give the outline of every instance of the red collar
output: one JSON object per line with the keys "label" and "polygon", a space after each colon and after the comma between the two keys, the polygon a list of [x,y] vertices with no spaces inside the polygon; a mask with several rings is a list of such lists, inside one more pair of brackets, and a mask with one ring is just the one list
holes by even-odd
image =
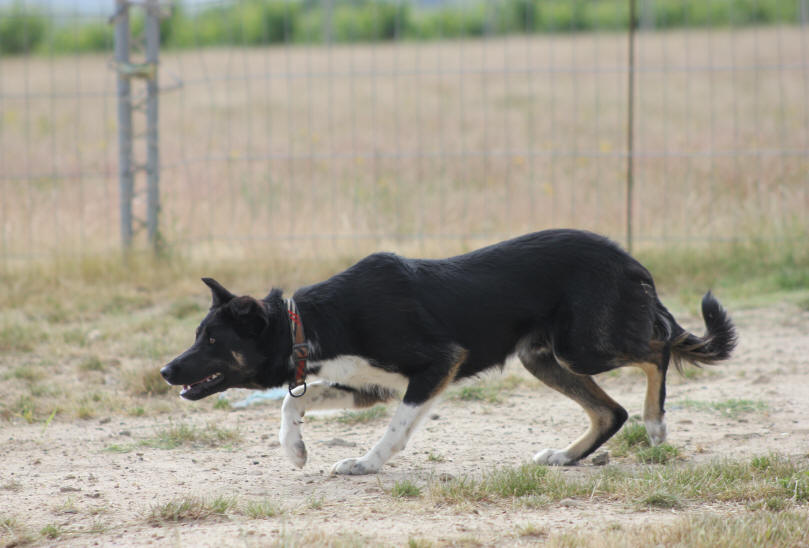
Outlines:
{"label": "red collar", "polygon": [[[292,342],[292,352],[290,356],[290,364],[295,372],[294,380],[289,385],[289,393],[294,397],[299,397],[306,393],[306,368],[309,357],[309,345],[306,341],[304,330],[300,315],[294,300],[291,298],[286,301],[286,307],[289,320]],[[293,390],[299,386],[305,387],[300,394],[293,393]]]}

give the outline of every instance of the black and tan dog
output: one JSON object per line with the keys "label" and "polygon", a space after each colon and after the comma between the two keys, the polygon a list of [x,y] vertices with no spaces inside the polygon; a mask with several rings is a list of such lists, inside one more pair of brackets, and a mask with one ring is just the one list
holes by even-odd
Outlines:
{"label": "black and tan dog", "polygon": [[303,466],[307,458],[300,427],[306,410],[370,406],[403,393],[403,399],[382,439],[365,456],[338,461],[331,471],[340,474],[376,473],[391,456],[403,449],[418,423],[448,383],[500,366],[515,352],[530,373],[582,406],[591,419],[588,431],[563,450],[545,449],[534,456],[535,462],[566,466],[592,453],[621,427],[628,413],[595,383],[593,375],[632,364],[646,372],[647,384],[643,416],[652,443],[661,443],[667,435],[664,420],[665,377],[670,360],[679,368],[681,361],[710,364],[728,358],[736,343],[735,329],[718,301],[708,292],[701,302],[707,333],[702,338],[685,331],[659,301],[650,272],[615,244],[596,234],[571,230],[550,230],[527,235],[445,260],[416,260],[385,253],[373,254],[326,281],[300,289],[287,301],[276,288],[263,299],[234,295],[213,279],[203,279],[213,293],[212,307],[197,330],[195,344],[160,371],[171,385],[185,385],[180,396],[193,401],[232,387],[265,388],[289,384],[290,392],[283,403],[280,442],[295,465]]}

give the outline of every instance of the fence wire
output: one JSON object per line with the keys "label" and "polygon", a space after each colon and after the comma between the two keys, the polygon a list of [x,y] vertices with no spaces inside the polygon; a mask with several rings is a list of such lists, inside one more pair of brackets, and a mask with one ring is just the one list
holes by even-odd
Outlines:
{"label": "fence wire", "polygon": [[[427,252],[460,249],[529,231],[562,226],[590,229],[623,240],[626,231],[627,99],[628,48],[626,30],[584,31],[574,27],[538,32],[529,12],[522,30],[499,31],[507,2],[485,2],[479,36],[461,38],[453,28],[437,26],[429,40],[409,36],[399,8],[392,20],[382,12],[403,1],[372,1],[371,34],[339,35],[331,22],[317,26],[307,42],[293,35],[293,15],[303,4],[288,0],[282,25],[259,24],[251,17],[254,1],[196,2],[181,9],[189,22],[183,45],[160,52],[160,234],[169,249],[212,256],[263,246],[307,247],[324,256],[347,249],[423,247]],[[640,244],[803,236],[809,229],[809,69],[807,65],[807,1],[797,0],[798,19],[790,23],[670,29],[660,19],[657,0],[639,0],[640,23],[635,42],[633,235]],[[111,68],[113,42],[108,20],[114,5],[89,10],[79,2],[34,4],[27,0],[14,7],[46,18],[49,30],[37,30],[36,22],[0,10],[0,21],[13,19],[26,45],[26,33],[43,35],[38,46],[0,52],[0,168],[2,261],[6,266],[49,257],[114,252],[120,249],[117,168],[115,72]],[[207,46],[211,8],[225,9],[233,21],[226,44]],[[102,52],[78,53],[88,24],[95,25]],[[139,181],[134,209],[145,218],[145,181]],[[330,15],[340,2],[313,2]],[[134,163],[143,164],[147,150],[141,146]],[[709,0],[706,5],[729,5],[728,0]]]}

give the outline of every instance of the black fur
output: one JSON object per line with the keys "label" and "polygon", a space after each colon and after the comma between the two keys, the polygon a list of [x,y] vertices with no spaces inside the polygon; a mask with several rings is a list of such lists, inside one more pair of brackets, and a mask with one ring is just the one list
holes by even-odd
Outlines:
{"label": "black fur", "polygon": [[[632,363],[656,362],[664,373],[670,359],[709,363],[728,358],[736,342],[734,329],[726,313],[709,292],[702,301],[707,333],[703,338],[687,333],[659,301],[650,272],[617,245],[596,234],[572,230],[549,230],[520,237],[448,259],[434,260],[406,259],[390,253],[375,253],[326,281],[299,289],[294,295],[311,347],[311,374],[317,374],[318,362],[346,355],[360,356],[377,367],[404,375],[409,381],[403,401],[418,404],[432,397],[441,383],[474,375],[505,362],[513,353],[544,355],[573,375],[593,375]],[[219,372],[216,384],[202,383],[185,395],[196,400],[232,386],[270,387],[288,384],[295,376],[289,362],[292,339],[280,290],[274,289],[264,300],[234,296],[214,280],[205,279],[213,294],[213,306],[201,324],[193,346],[161,370],[170,384],[191,384]],[[241,364],[234,359],[233,351],[241,356]]]}

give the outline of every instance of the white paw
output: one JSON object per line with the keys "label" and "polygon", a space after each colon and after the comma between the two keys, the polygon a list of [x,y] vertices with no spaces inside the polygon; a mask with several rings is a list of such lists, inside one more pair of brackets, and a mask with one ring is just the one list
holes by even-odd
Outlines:
{"label": "white paw", "polygon": [[279,434],[279,441],[290,461],[297,467],[302,468],[306,462],[307,458],[307,451],[301,435],[300,429],[298,424],[292,423],[291,424],[284,421]]}
{"label": "white paw", "polygon": [[572,461],[563,450],[546,449],[534,455],[533,460],[537,464],[557,466],[564,466],[572,463]]}
{"label": "white paw", "polygon": [[364,458],[350,458],[339,461],[332,466],[331,475],[361,475],[377,473],[380,467],[379,465],[367,460]]}
{"label": "white paw", "polygon": [[661,421],[645,421],[645,425],[650,441],[651,445],[655,446],[663,443],[666,439],[667,430],[665,422]]}

